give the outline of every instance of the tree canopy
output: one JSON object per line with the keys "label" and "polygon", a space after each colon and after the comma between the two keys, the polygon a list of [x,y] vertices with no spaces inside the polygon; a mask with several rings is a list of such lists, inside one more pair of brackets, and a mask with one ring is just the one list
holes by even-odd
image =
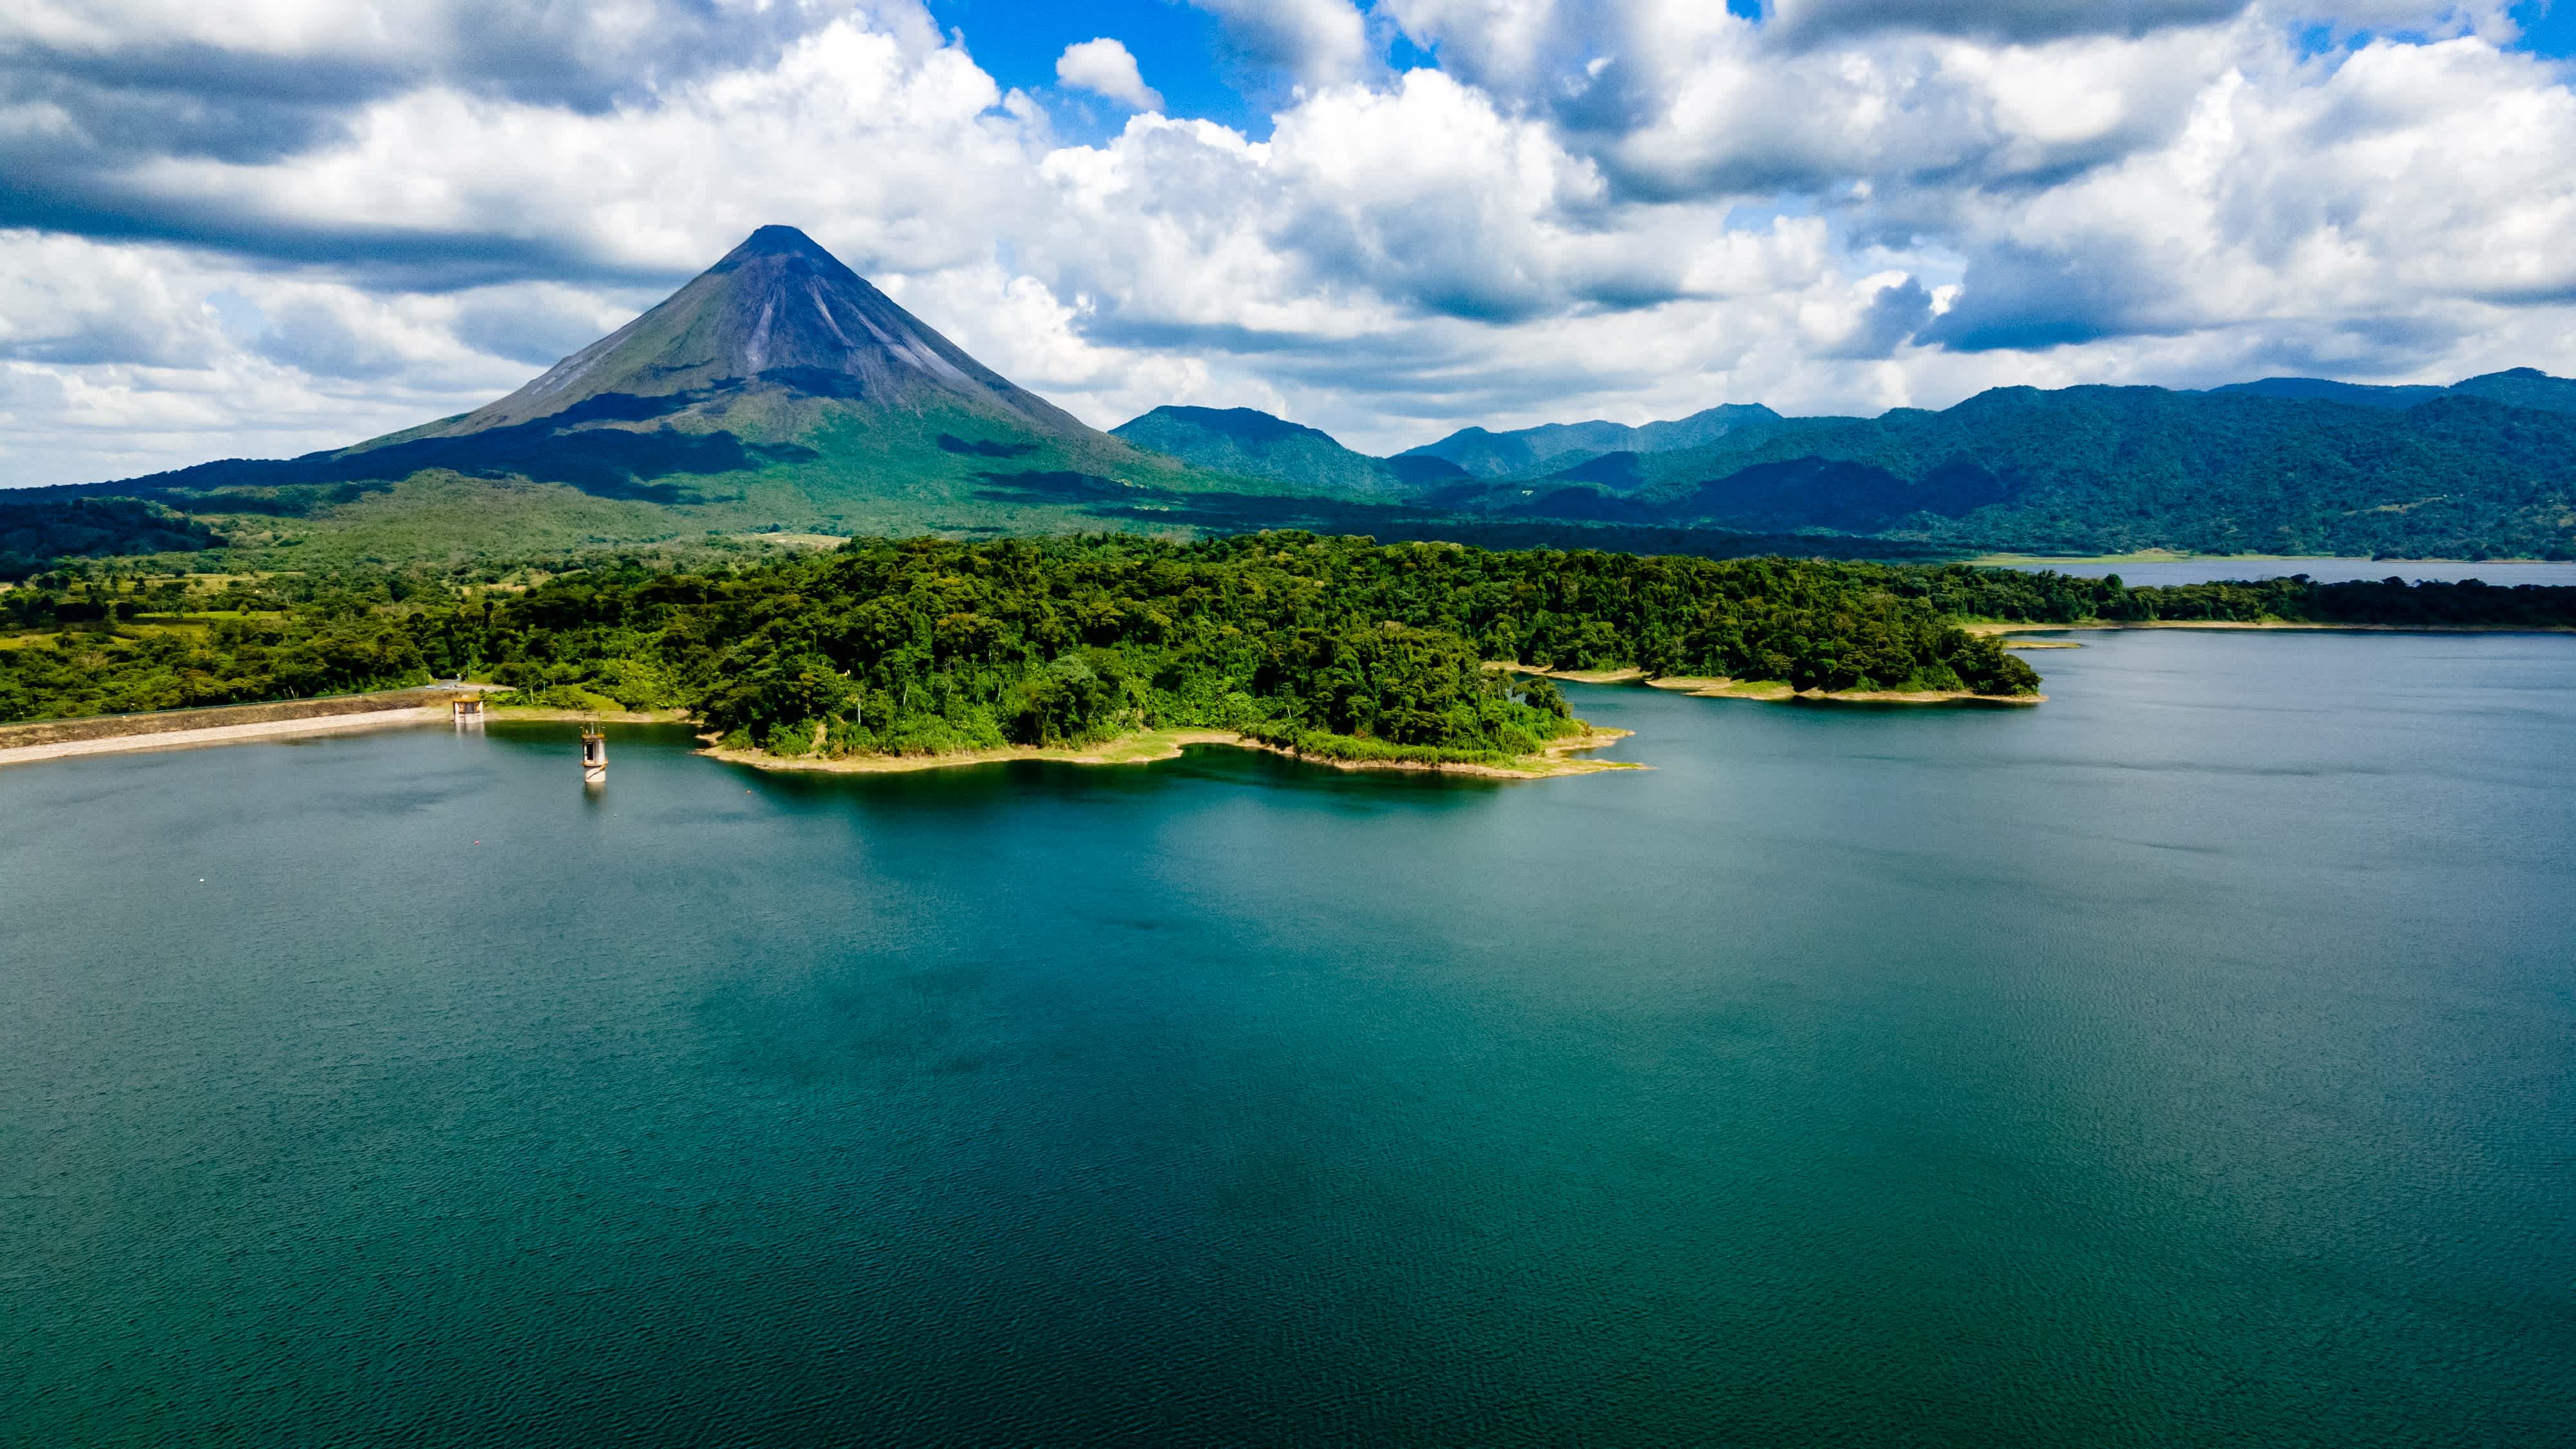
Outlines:
{"label": "tree canopy", "polygon": [[1514,552],[1269,532],[1185,545],[1120,536],[979,542],[862,540],[830,555],[691,573],[608,566],[560,577],[522,595],[411,588],[381,575],[229,587],[223,615],[151,633],[149,607],[171,601],[49,575],[6,597],[16,623],[54,638],[0,652],[0,716],[19,718],[228,702],[372,687],[471,672],[517,686],[525,699],[581,706],[680,707],[739,741],[779,750],[935,751],[1018,743],[1082,743],[1146,726],[1213,725],[1330,751],[1409,751],[1477,758],[1527,753],[1573,725],[1553,685],[1486,666],[1503,661],[1543,669],[1615,668],[1783,681],[1805,690],[1908,689],[2028,694],[2038,679],[2019,659],[1957,628],[1905,569],[1773,558],[1729,561],[1544,550]]}
{"label": "tree canopy", "polygon": [[523,592],[383,569],[224,581],[192,592],[180,581],[49,572],[0,596],[0,719],[50,718],[354,692],[465,674],[513,685],[520,700],[582,708],[680,708],[737,742],[781,752],[936,752],[1006,744],[1085,744],[1139,728],[1207,725],[1341,756],[1479,760],[1526,754],[1575,726],[1553,684],[1493,665],[1778,681],[1806,691],[1928,690],[2009,696],[2035,691],[2037,674],[1961,621],[2267,620],[2433,627],[2576,628],[2576,589],[2463,584],[2317,583],[2303,578],[2152,588],[2044,572],[1767,558],[1728,560],[1549,550],[1510,551],[1273,531],[1189,544],[1135,538],[857,540],[833,553],[679,572],[617,562],[555,576]]}

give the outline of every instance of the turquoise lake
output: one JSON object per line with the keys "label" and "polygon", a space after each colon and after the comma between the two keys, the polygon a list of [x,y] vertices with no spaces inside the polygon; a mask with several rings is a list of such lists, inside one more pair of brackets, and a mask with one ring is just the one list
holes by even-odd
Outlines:
{"label": "turquoise lake", "polygon": [[1652,770],[1517,784],[1338,772],[1221,748],[1146,767],[1005,766],[877,778],[769,776],[692,757],[680,732],[613,731],[608,785],[586,796],[570,727],[415,730],[0,769],[0,1444],[1381,1444],[2532,1445],[2576,1438],[2576,637],[2128,633],[2033,655],[2053,702],[2021,710],[1777,706],[1596,686],[1568,694]]}

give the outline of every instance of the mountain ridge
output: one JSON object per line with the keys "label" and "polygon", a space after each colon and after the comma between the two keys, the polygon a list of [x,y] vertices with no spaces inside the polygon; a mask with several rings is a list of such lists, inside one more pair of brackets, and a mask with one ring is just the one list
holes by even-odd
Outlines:
{"label": "mountain ridge", "polygon": [[1631,426],[1600,420],[1569,424],[1546,424],[1498,433],[1479,427],[1462,428],[1442,438],[1396,455],[1436,457],[1456,464],[1473,477],[1496,479],[1531,475],[1581,463],[1610,452],[1653,453],[1704,445],[1739,429],[1758,429],[1784,420],[1780,414],[1761,404],[1722,404],[1682,418]]}
{"label": "mountain ridge", "polygon": [[2442,396],[2468,395],[2544,411],[2576,412],[2576,380],[2558,378],[2533,367],[2520,367],[2474,376],[2446,386],[2361,384],[2309,377],[2275,377],[2207,389],[2213,393],[2239,393],[2279,398],[2340,402],[2355,405],[2403,410]]}
{"label": "mountain ridge", "polygon": [[1323,431],[1250,408],[1219,409],[1167,404],[1111,429],[1110,434],[1134,445],[1220,472],[1312,485],[1351,497],[1391,501],[1410,498],[1426,486],[1467,480],[1469,475],[1455,465],[1438,458],[1377,458],[1351,450]]}
{"label": "mountain ridge", "polygon": [[[1573,470],[1443,496],[1449,506],[1494,516],[1567,518],[1639,526],[1862,535],[1979,550],[2084,554],[2164,548],[2200,553],[2377,554],[2424,557],[2576,556],[2576,412],[2526,407],[2456,388],[2403,409],[2254,393],[2092,386],[2065,389],[1995,388],[1943,410],[1895,409],[1872,419],[1802,419],[1766,438],[1642,456],[1614,488]],[[2576,392],[2576,383],[2533,372],[2507,385],[2548,399]]]}
{"label": "mountain ridge", "polygon": [[1803,537],[1816,550],[2115,552],[2148,547],[2200,551],[2576,554],[2576,381],[2518,367],[2430,390],[2280,377],[2199,392],[2149,387],[1995,388],[1938,411],[1900,407],[1873,418],[1787,417],[1759,404],[1729,404],[1637,427],[1596,420],[1498,433],[1471,427],[1387,459],[1360,454],[1318,430],[1252,410],[1165,406],[1103,433],[985,366],[792,227],[764,227],[652,308],[482,408],[293,460],[220,460],[156,476],[20,493],[16,511],[78,497],[135,497],[170,514],[23,516],[27,538],[202,542],[220,533],[234,549],[283,549],[318,540],[353,556],[456,556],[550,546],[593,548],[734,531],[985,535],[1109,528],[1185,534],[1268,528],[1727,550]]}

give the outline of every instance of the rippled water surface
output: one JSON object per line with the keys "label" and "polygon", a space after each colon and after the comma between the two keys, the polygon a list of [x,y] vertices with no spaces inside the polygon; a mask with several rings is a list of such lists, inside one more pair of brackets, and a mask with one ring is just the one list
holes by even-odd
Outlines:
{"label": "rippled water surface", "polygon": [[770,778],[692,758],[682,737],[617,733],[605,794],[584,798],[568,728],[424,731],[45,764],[0,773],[0,1443],[1169,1443],[2399,1444],[2569,1442],[2576,1382],[2576,638],[2130,634],[2037,655],[2054,702],[2023,712],[1782,707],[1602,687],[1572,692],[1655,771],[1512,785],[1338,773],[1221,749],[1147,768],[1010,767],[875,779]]}

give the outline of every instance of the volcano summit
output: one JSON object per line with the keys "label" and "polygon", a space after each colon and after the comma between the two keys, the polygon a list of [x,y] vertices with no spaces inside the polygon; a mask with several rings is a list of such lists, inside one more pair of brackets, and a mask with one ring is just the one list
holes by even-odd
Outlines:
{"label": "volcano summit", "polygon": [[783,417],[809,423],[831,402],[868,404],[867,411],[959,411],[1006,430],[1092,447],[1109,441],[1065,412],[995,373],[910,314],[795,227],[764,225],[718,263],[627,326],[568,357],[520,390],[488,406],[366,447],[419,438],[461,437],[550,419],[575,428],[588,419],[638,421],[641,414],[677,426],[741,424],[734,431],[767,438]]}

